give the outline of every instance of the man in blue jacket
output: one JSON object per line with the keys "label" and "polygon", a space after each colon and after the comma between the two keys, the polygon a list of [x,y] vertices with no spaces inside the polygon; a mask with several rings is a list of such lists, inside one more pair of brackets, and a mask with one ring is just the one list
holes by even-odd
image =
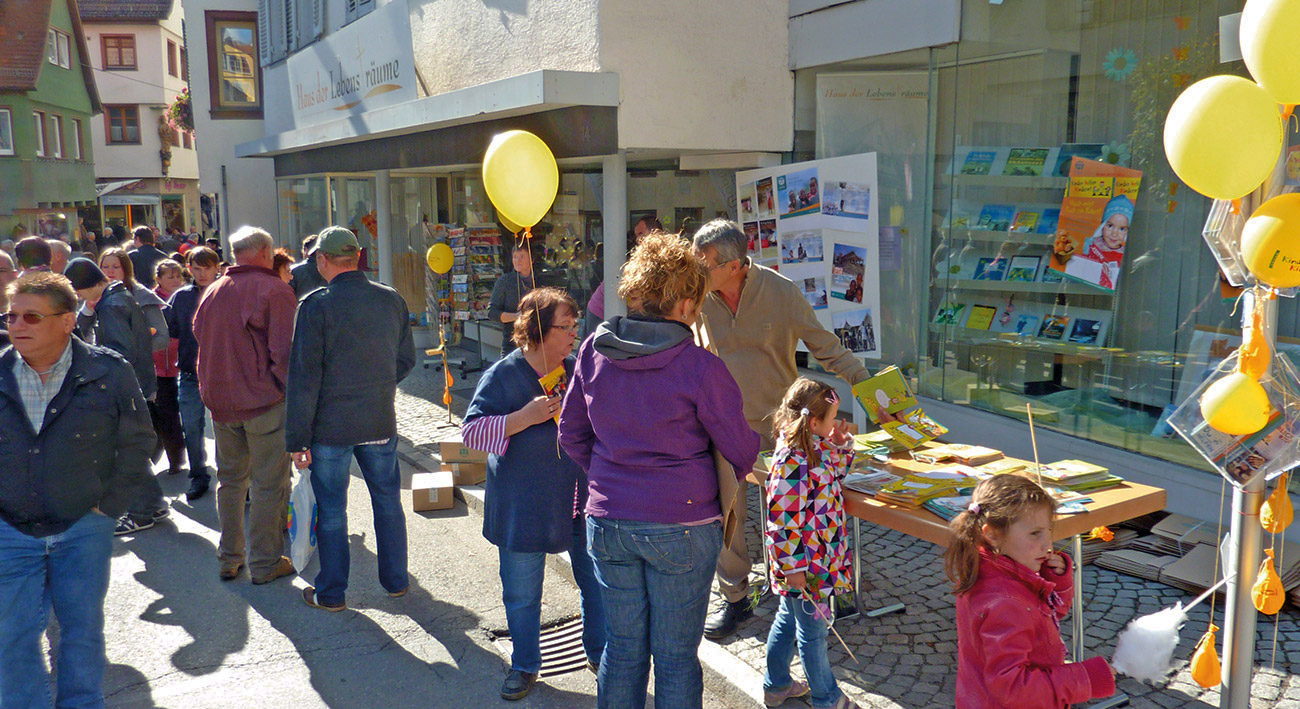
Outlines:
{"label": "man in blue jacket", "polygon": [[[0,696],[6,706],[103,706],[101,684],[106,662],[102,612],[108,585],[114,525],[148,475],[154,435],[148,409],[130,365],[116,353],[71,337],[76,325],[76,296],[67,278],[47,271],[24,276],[9,286],[10,308],[6,315],[13,346],[0,349],[0,519],[0,661]],[[59,623],[58,679],[54,702],[41,645],[51,607]]]}
{"label": "man in blue jacket", "polygon": [[380,583],[394,598],[405,594],[408,587],[406,530],[400,496],[400,476],[397,465],[395,399],[396,387],[413,369],[415,357],[406,301],[392,288],[371,281],[358,269],[360,246],[353,232],[336,225],[320,232],[313,259],[328,284],[301,299],[296,318],[287,383],[286,446],[298,468],[310,467],[310,480],[317,504],[317,539],[321,566],[314,585],[303,589],[306,604],[330,611],[344,610],[349,568],[346,507],[350,462],[355,457],[372,496]]}

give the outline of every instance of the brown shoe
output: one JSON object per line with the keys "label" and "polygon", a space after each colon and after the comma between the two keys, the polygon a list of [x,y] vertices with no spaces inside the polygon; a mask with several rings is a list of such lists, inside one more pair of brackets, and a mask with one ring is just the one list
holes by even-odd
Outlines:
{"label": "brown shoe", "polygon": [[315,588],[311,586],[304,587],[302,594],[304,601],[309,606],[331,612],[340,612],[346,609],[345,604],[331,605],[319,603],[315,594]]}
{"label": "brown shoe", "polygon": [[406,595],[409,589],[409,585],[408,587],[396,592],[390,592],[388,595],[392,598],[400,598]]}
{"label": "brown shoe", "polygon": [[286,557],[281,557],[275,566],[267,573],[261,576],[255,576],[251,579],[253,584],[258,585],[269,583],[279,578],[294,574],[295,570],[290,560]]}
{"label": "brown shoe", "polygon": [[222,581],[230,581],[236,579],[240,574],[244,566],[244,563],[233,563],[235,564],[222,565],[219,572],[219,576]]}

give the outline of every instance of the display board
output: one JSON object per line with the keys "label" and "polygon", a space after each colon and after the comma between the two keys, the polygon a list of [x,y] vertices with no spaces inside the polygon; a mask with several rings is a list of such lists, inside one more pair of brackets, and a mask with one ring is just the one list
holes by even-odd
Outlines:
{"label": "display board", "polygon": [[739,172],[736,176],[739,219],[749,239],[749,256],[757,263],[779,271],[800,286],[823,325],[857,355],[877,359],[881,358],[879,273],[880,257],[876,153],[866,153]]}

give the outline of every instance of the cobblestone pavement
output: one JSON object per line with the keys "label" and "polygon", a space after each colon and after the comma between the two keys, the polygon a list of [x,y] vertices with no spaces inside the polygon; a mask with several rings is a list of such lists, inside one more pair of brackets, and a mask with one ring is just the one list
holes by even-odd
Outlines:
{"label": "cobblestone pavement", "polygon": [[[955,606],[942,567],[942,548],[890,529],[862,523],[862,573],[865,607],[875,608],[899,601],[906,604],[906,611],[881,617],[841,620],[834,626],[857,658],[850,658],[832,634],[830,656],[843,691],[863,706],[881,708],[952,707],[955,686],[956,654]],[[1191,599],[1191,595],[1174,588],[1089,565],[1083,571],[1087,655],[1112,655],[1117,634],[1130,619]],[[1252,684],[1251,708],[1300,709],[1300,611],[1289,605],[1275,618],[1260,616],[1257,628],[1257,667]],[[418,367],[398,392],[398,415],[400,435],[419,451],[437,456],[437,441],[455,437],[459,420],[473,392],[473,381],[455,380],[452,409],[455,422],[448,425],[441,372]],[[1219,689],[1203,690],[1191,679],[1187,662],[1209,619],[1209,603],[1193,608],[1174,656],[1175,672],[1167,684],[1156,688],[1122,676],[1117,687],[1131,698],[1130,706],[1142,708],[1219,707]],[[776,608],[776,598],[767,593],[752,618],[721,646],[761,673],[764,669],[766,636]],[[762,578],[758,490],[750,485],[747,532],[755,579]],[[1062,624],[1062,636],[1068,647],[1072,637],[1069,619]],[[1215,624],[1224,626],[1222,603],[1215,610]]]}

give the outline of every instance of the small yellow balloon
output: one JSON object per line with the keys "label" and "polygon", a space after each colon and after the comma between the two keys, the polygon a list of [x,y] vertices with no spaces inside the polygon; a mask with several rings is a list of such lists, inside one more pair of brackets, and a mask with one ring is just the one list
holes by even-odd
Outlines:
{"label": "small yellow balloon", "polygon": [[503,217],[522,227],[531,227],[539,222],[549,210],[557,194],[559,183],[558,167],[550,148],[534,134],[520,130],[511,130],[494,136],[487,150],[483,165],[484,186],[489,198]]}
{"label": "small yellow balloon", "polygon": [[1256,582],[1252,588],[1252,598],[1255,606],[1258,611],[1267,615],[1274,615],[1281,609],[1286,599],[1283,585],[1275,569],[1273,560],[1274,554],[1272,549],[1265,549],[1266,558],[1260,568]]}
{"label": "small yellow balloon", "polygon": [[1300,56],[1294,50],[1295,37],[1300,36],[1300,5],[1292,0],[1247,0],[1240,18],[1239,37],[1243,60],[1251,74],[1277,103],[1291,105],[1300,104]]}
{"label": "small yellow balloon", "polygon": [[1288,475],[1284,473],[1278,480],[1274,491],[1263,504],[1260,514],[1260,522],[1265,531],[1274,534],[1284,531],[1292,522],[1294,518],[1294,511],[1288,490]]}
{"label": "small yellow balloon", "polygon": [[437,274],[444,274],[451,270],[454,260],[454,256],[451,248],[446,243],[436,243],[428,249],[426,256],[426,261],[430,269]]}
{"label": "small yellow balloon", "polygon": [[1217,626],[1210,624],[1206,632],[1199,641],[1190,661],[1191,673],[1192,678],[1203,688],[1211,688],[1221,684],[1221,665],[1216,646],[1216,636]]}
{"label": "small yellow balloon", "polygon": [[508,219],[498,210],[497,217],[501,224],[512,234],[519,234],[524,228]]}
{"label": "small yellow balloon", "polygon": [[1163,139],[1167,159],[1179,178],[1195,191],[1215,199],[1236,200],[1256,189],[1273,170],[1281,153],[1283,137],[1283,123],[1276,101],[1255,82],[1236,76],[1218,75],[1201,80],[1188,87],[1173,103],[1166,118]]}
{"label": "small yellow balloon", "polygon": [[1289,288],[1300,286],[1300,193],[1288,193],[1273,197],[1262,204],[1245,223],[1241,236],[1241,251],[1244,263],[1260,282],[1278,288]]}
{"label": "small yellow balloon", "polygon": [[1272,411],[1267,393],[1259,382],[1240,372],[1234,371],[1211,385],[1202,395],[1200,401],[1201,412],[1208,425],[1220,432],[1235,436],[1248,435],[1260,431],[1266,424]]}

